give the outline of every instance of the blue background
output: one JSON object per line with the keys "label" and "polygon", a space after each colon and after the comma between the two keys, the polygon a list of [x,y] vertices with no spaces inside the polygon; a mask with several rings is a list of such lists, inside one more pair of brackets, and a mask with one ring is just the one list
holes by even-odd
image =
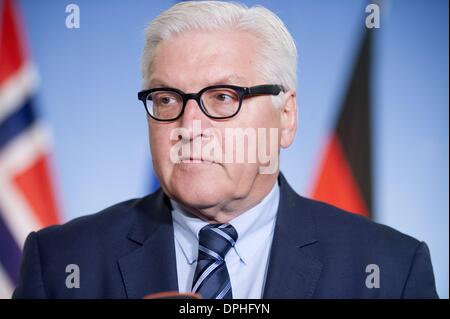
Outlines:
{"label": "blue background", "polygon": [[[143,29],[150,20],[175,2],[171,1],[118,0],[76,1],[50,0],[21,0],[20,4],[27,29],[31,53],[40,71],[41,84],[37,96],[42,117],[53,132],[53,167],[56,189],[64,221],[81,215],[93,213],[116,202],[149,193],[151,168],[144,109],[135,96],[141,87],[140,60],[144,40]],[[449,83],[448,0],[392,0],[385,2],[381,14],[381,28],[376,31],[375,47],[374,84],[375,219],[427,242],[430,246],[439,296],[448,298],[449,245]],[[248,5],[261,4],[276,12],[286,24],[296,40],[299,53],[298,84],[299,130],[295,143],[282,154],[281,167],[293,187],[301,194],[309,194],[326,138],[334,124],[364,27],[366,1],[348,0],[264,1],[242,1]],[[81,29],[66,29],[66,5],[74,3],[80,7]]]}

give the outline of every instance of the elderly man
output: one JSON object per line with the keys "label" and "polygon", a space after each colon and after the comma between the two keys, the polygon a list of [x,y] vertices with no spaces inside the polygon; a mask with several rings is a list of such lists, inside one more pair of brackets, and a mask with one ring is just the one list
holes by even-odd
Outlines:
{"label": "elderly man", "polygon": [[144,88],[138,95],[147,112],[150,144],[154,167],[162,188],[146,197],[117,204],[99,213],[30,234],[25,245],[20,283],[13,296],[19,298],[142,298],[150,294],[169,292],[193,292],[207,298],[437,298],[429,252],[426,244],[389,228],[322,203],[303,198],[294,192],[278,169],[279,149],[288,147],[293,141],[297,126],[296,85],[296,48],[291,35],[278,17],[263,7],[250,8],[234,3],[206,1],[202,2],[181,2],[160,15],[148,26],[142,64]]}

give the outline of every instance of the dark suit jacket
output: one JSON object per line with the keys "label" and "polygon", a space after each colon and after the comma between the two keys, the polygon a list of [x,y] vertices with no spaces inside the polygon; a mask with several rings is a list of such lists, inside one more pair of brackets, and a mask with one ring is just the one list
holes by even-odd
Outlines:
{"label": "dark suit jacket", "polygon": [[[264,298],[436,298],[435,282],[428,248],[426,244],[386,226],[380,225],[365,218],[348,213],[329,205],[304,198],[295,193],[281,174],[278,180],[280,187],[280,201],[264,290]],[[127,201],[108,208],[96,214],[79,218],[61,226],[54,226],[30,234],[25,243],[20,282],[14,293],[13,298],[140,298],[151,293],[178,290],[173,228],[170,201],[160,190],[146,197]],[[80,270],[80,288],[66,288],[66,266],[70,264],[77,264]],[[376,274],[365,270],[368,264],[377,264],[379,271],[379,288],[367,288],[366,277]]]}

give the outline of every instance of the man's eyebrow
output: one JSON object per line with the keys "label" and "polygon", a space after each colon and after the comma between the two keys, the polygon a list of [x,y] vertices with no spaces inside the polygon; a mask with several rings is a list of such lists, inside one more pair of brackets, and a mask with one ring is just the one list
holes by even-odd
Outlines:
{"label": "man's eyebrow", "polygon": [[169,85],[164,81],[157,78],[154,79],[150,79],[149,84],[149,85],[151,88],[162,87],[172,87]]}
{"label": "man's eyebrow", "polygon": [[[248,83],[247,79],[245,77],[234,74],[226,76],[207,82],[205,86],[222,85],[220,84],[229,85],[247,85]],[[167,82],[161,79],[155,78],[151,79],[150,78],[149,84],[151,88],[163,87],[170,88],[175,87],[171,85]]]}

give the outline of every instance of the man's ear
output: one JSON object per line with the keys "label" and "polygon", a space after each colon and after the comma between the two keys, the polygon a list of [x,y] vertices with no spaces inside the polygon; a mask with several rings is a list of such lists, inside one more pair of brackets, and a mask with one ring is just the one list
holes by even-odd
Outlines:
{"label": "man's ear", "polygon": [[297,112],[296,91],[290,90],[284,94],[285,98],[284,102],[280,110],[280,124],[281,129],[280,140],[280,147],[286,148],[290,146],[294,139],[296,133],[297,127]]}

